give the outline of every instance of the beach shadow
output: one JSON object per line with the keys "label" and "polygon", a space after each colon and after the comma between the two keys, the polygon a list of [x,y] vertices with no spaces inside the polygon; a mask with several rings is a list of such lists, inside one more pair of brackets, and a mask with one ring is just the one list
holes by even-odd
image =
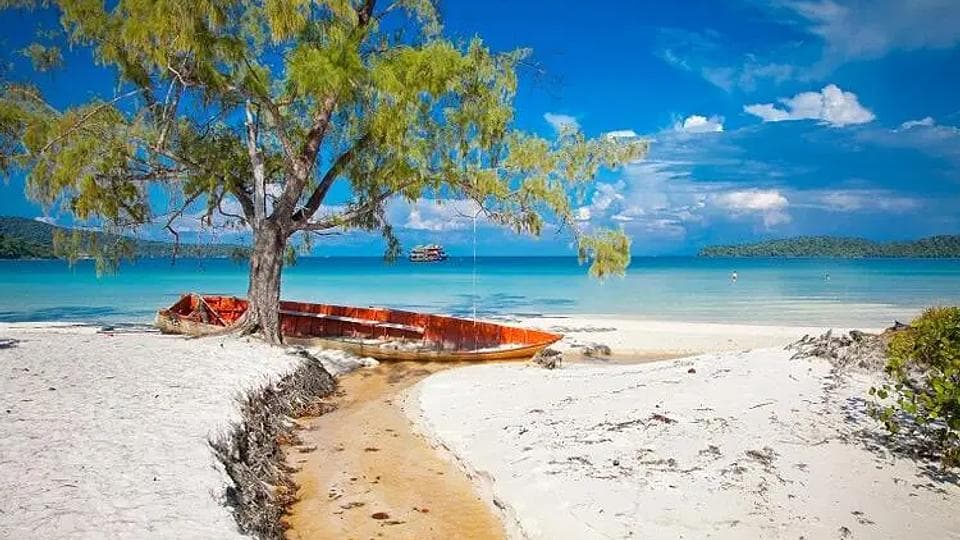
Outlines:
{"label": "beach shadow", "polygon": [[882,425],[868,414],[870,402],[862,397],[849,397],[842,408],[847,422],[856,428],[843,436],[844,442],[857,444],[880,460],[888,460],[892,457],[912,461],[919,470],[917,475],[931,481],[925,484],[914,484],[916,488],[930,490],[936,492],[945,492],[942,488],[935,484],[949,484],[960,486],[960,475],[957,470],[946,469],[941,466],[940,455],[935,451],[936,443],[918,430],[908,416],[902,415],[897,419],[904,428],[898,435],[887,432]]}

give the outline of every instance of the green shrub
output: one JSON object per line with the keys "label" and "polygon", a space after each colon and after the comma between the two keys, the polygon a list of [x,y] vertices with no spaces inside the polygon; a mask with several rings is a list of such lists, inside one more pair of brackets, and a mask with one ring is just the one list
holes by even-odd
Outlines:
{"label": "green shrub", "polygon": [[960,307],[938,307],[929,309],[911,323],[910,328],[893,334],[888,346],[888,363],[885,369],[889,381],[880,387],[871,389],[870,393],[887,403],[873,407],[873,415],[884,423],[890,433],[917,436],[930,443],[924,448],[931,454],[940,456],[944,466],[960,465]]}

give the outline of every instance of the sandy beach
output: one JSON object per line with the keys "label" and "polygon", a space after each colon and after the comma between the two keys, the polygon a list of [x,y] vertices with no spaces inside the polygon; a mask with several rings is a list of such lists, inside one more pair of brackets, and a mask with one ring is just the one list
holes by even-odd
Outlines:
{"label": "sandy beach", "polygon": [[[642,365],[569,364],[552,372],[529,365],[475,366],[434,375],[416,386],[407,398],[407,410],[417,427],[460,464],[492,499],[513,538],[960,538],[960,517],[955,513],[960,487],[938,476],[933,465],[899,456],[880,444],[879,426],[865,414],[866,391],[879,377],[872,373],[840,372],[823,359],[790,360],[791,353],[779,347],[746,351],[722,352]],[[754,337],[742,327],[728,335],[710,331],[685,342],[676,338],[699,325],[664,325],[664,338],[686,350],[714,345],[728,350],[765,340],[794,339],[812,329],[754,329]],[[641,351],[668,345],[620,331],[615,321],[604,330],[580,331],[588,335],[608,334],[613,341]],[[569,325],[571,330],[600,322],[579,320]]]}
{"label": "sandy beach", "polygon": [[[839,371],[822,359],[791,360],[782,346],[821,328],[638,321],[596,316],[525,319],[518,323],[563,332],[567,360],[560,369],[547,370],[525,363],[454,366],[379,365],[335,353],[319,355],[325,366],[342,380],[333,413],[298,420],[300,440],[285,449],[301,493],[287,520],[289,538],[357,537],[442,538],[466,534],[472,538],[702,538],[891,538],[912,535],[960,539],[960,520],[954,511],[960,489],[931,473],[929,466],[894,454],[877,443],[877,425],[863,414],[863,398],[877,374]],[[13,341],[1,351],[3,415],[0,425],[0,466],[3,470],[0,521],[1,537],[144,537],[227,538],[242,537],[222,495],[230,482],[207,443],[239,419],[235,397],[291,373],[302,360],[284,350],[237,338],[185,339],[136,330],[25,323],[0,325],[0,339]]]}
{"label": "sandy beach", "polygon": [[208,438],[216,436],[239,419],[235,398],[245,391],[267,384],[297,368],[300,358],[255,341],[230,338],[191,340],[140,330],[99,331],[97,327],[26,323],[0,325],[0,340],[14,340],[0,351],[0,401],[0,538],[241,538],[231,512],[221,502],[229,482],[208,445]]}

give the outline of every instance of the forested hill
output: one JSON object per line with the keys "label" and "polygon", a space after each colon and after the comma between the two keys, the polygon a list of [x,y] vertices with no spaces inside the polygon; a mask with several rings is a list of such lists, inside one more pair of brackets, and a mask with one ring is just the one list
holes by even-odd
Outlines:
{"label": "forested hill", "polygon": [[[56,230],[69,234],[72,230],[55,226],[28,218],[16,217],[0,217],[0,259],[39,258],[56,258],[52,241]],[[102,244],[124,242],[129,244],[135,256],[147,258],[172,256],[174,249],[174,243],[136,239],[96,232],[91,234]],[[241,247],[232,245],[207,245],[181,244],[178,256],[191,257],[228,257]]]}
{"label": "forested hill", "polygon": [[751,244],[710,246],[700,250],[697,256],[706,257],[816,257],[861,258],[879,257],[952,258],[960,257],[960,235],[940,235],[912,241],[882,243],[859,238],[851,238],[820,236],[804,237],[765,241]]}

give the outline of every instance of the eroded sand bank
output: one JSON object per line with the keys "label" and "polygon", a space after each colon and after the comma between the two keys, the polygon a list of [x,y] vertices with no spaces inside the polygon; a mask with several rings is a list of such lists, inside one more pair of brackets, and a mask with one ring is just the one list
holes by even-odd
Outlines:
{"label": "eroded sand bank", "polygon": [[300,360],[275,347],[233,338],[188,339],[145,332],[98,332],[96,328],[61,325],[0,324],[0,338],[16,340],[0,352],[0,538],[240,538],[233,516],[220,500],[228,483],[206,441],[238,418],[234,398],[240,393],[273,380],[295,369]]}

